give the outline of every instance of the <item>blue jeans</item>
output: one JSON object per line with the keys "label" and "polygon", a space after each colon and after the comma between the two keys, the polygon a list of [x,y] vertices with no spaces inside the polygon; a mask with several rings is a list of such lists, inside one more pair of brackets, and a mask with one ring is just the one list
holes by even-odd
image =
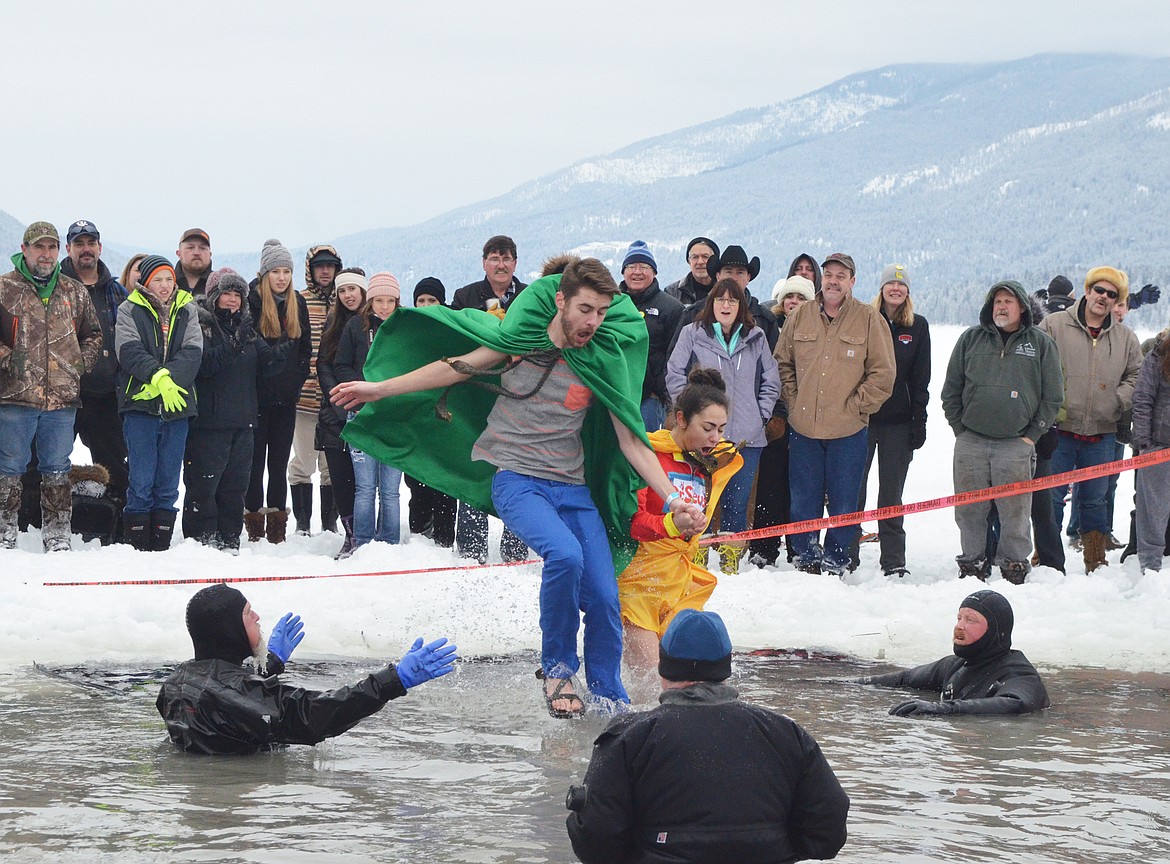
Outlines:
{"label": "blue jeans", "polygon": [[[1078,468],[1089,467],[1113,461],[1116,447],[1115,435],[1106,433],[1099,441],[1092,442],[1080,440],[1061,432],[1058,436],[1057,447],[1051,458],[1051,469],[1053,474],[1063,473]],[[1097,531],[1107,534],[1111,533],[1112,528],[1107,521],[1107,498],[1109,481],[1106,476],[1077,483],[1072,501],[1076,510],[1075,516],[1078,533]],[[1056,526],[1062,526],[1064,513],[1063,489],[1050,492]]]}
{"label": "blue jeans", "polygon": [[[867,428],[847,437],[832,439],[817,439],[804,436],[790,428],[789,449],[790,461],[791,519],[796,522],[822,517],[827,494],[829,516],[856,512],[867,456]],[[858,525],[830,528],[826,533],[823,553],[819,546],[817,531],[792,535],[792,545],[796,558],[803,565],[819,563],[827,569],[843,570],[850,564],[850,548],[861,532]]]}
{"label": "blue jeans", "polygon": [[515,533],[544,560],[539,599],[542,636],[542,668],[548,677],[564,678],[576,673],[581,668],[577,652],[577,635],[584,612],[584,658],[587,685],[593,695],[628,703],[628,696],[620,678],[622,629],[616,577],[605,527],[587,487],[542,479],[502,470],[493,477],[492,498],[498,514]]}
{"label": "blue jeans", "polygon": [[657,397],[652,395],[641,401],[640,411],[647,432],[655,431],[662,428],[665,418],[666,407]]}
{"label": "blue jeans", "polygon": [[741,532],[747,529],[747,508],[764,447],[743,447],[739,451],[744,460],[744,464],[730,479],[721,497],[722,512],[721,510],[720,530],[730,532]]}
{"label": "blue jeans", "polygon": [[39,473],[47,474],[68,472],[71,467],[70,456],[74,441],[75,408],[68,408],[46,411],[21,405],[0,405],[0,475],[20,477],[28,469],[34,439],[36,443]]}
{"label": "blue jeans", "polygon": [[[353,514],[353,526],[355,542],[360,546],[374,540],[392,544],[400,543],[400,486],[402,478],[401,470],[380,462],[361,451],[351,448],[350,455],[354,470],[355,492]],[[375,498],[377,498],[377,512],[375,517]]]}
{"label": "blue jeans", "polygon": [[156,415],[132,411],[123,414],[123,431],[129,458],[129,481],[125,513],[149,513],[155,511],[177,512],[178,487],[185,450],[189,423],[187,418],[166,421]]}

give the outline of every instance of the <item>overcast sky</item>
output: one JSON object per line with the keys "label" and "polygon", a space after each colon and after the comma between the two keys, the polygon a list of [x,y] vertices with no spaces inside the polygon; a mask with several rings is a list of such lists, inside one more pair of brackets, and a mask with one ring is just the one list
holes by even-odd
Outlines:
{"label": "overcast sky", "polygon": [[0,208],[25,223],[44,218],[63,226],[80,217],[96,222],[105,240],[171,255],[184,228],[198,225],[209,230],[216,252],[257,250],[267,236],[292,246],[326,240],[361,230],[420,222],[457,206],[498,195],[532,178],[653,135],[807,93],[854,72],[900,62],[1000,61],[1046,52],[1170,53],[1170,3],[1111,2],[827,0],[702,3],[686,0],[545,2],[268,2],[207,0],[196,2],[9,3],[0,22],[0,73],[6,104]]}

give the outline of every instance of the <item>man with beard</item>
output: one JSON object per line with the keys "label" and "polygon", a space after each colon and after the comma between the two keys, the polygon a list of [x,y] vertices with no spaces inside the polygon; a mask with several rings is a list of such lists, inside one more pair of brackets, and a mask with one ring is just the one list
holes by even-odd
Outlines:
{"label": "man with beard", "polygon": [[[457,648],[443,637],[424,646],[421,637],[397,664],[389,664],[354,685],[323,692],[285,684],[278,678],[291,654],[304,638],[302,619],[290,613],[282,616],[264,650],[259,617],[241,592],[221,582],[196,592],[186,608],[186,624],[193,642],[195,658],[180,664],[163,683],[155,703],[173,744],[188,752],[207,754],[249,754],[287,744],[313,744],[341,734],[415,686],[453,671]],[[243,664],[249,657],[259,661],[252,668]]]}
{"label": "man with beard", "polygon": [[[566,719],[584,714],[584,703],[571,682],[580,665],[576,644],[584,612],[586,682],[603,709],[630,701],[620,679],[622,632],[616,576],[634,554],[628,527],[637,505],[636,490],[644,482],[665,501],[681,534],[693,532],[706,524],[702,509],[681,500],[646,440],[638,408],[646,357],[647,330],[632,302],[619,292],[607,268],[597,259],[569,259],[560,275],[548,275],[529,286],[504,319],[455,313],[440,306],[400,310],[383,325],[364,369],[369,380],[341,383],[331,392],[334,403],[348,409],[370,402],[346,427],[344,436],[352,445],[385,463],[407,467],[418,480],[483,509],[491,508],[544,560],[540,592],[543,694],[550,716]],[[457,386],[477,377],[491,377],[482,387]],[[442,352],[466,351],[455,358]]]}
{"label": "man with beard", "polygon": [[[482,251],[482,265],[485,275],[484,279],[465,285],[454,293],[450,308],[454,310],[465,309],[477,309],[490,312],[498,317],[503,317],[508,307],[527,286],[514,276],[518,260],[516,243],[507,235],[497,235],[487,239]],[[488,523],[487,514],[460,501],[457,508],[456,547],[462,557],[475,559],[485,564],[488,556]],[[522,561],[528,556],[528,549],[511,530],[505,527],[500,546],[501,559],[506,562]]]}
{"label": "man with beard", "polygon": [[917,717],[932,715],[977,714],[1026,714],[1050,707],[1048,695],[1036,669],[1020,651],[1010,648],[1014,617],[1009,601],[996,591],[980,590],[966,597],[960,605],[953,633],[953,655],[909,670],[863,678],[858,683],[933,691],[940,694],[940,701],[913,699],[894,705],[889,712],[892,716]]}
{"label": "man with beard", "polygon": [[[959,493],[1030,480],[1035,472],[1035,443],[1051,428],[1065,395],[1059,352],[1052,338],[1033,323],[1030,300],[1019,282],[1003,280],[990,288],[980,314],[980,324],[961,333],[951,354],[941,394],[943,413],[956,435],[953,463],[954,491]],[[995,505],[1001,522],[997,559],[1003,579],[1021,585],[1029,573],[1031,492],[997,499]],[[961,553],[956,557],[961,577],[973,576],[985,581],[993,564],[986,556],[987,518],[991,503],[986,501],[955,507],[955,519],[960,531]]]}
{"label": "man with beard", "polygon": [[80,377],[94,368],[102,349],[102,331],[94,305],[84,285],[62,273],[58,261],[60,247],[58,230],[49,222],[37,221],[26,228],[20,252],[11,256],[14,270],[0,277],[0,548],[15,549],[22,490],[21,476],[29,466],[34,440],[41,479],[42,541],[45,552],[70,550],[71,543],[72,488],[69,475],[76,411],[80,401]]}
{"label": "man with beard", "polygon": [[81,403],[76,415],[75,430],[90,453],[94,463],[104,466],[109,473],[110,481],[107,485],[107,495],[117,506],[119,521],[125,500],[128,477],[127,456],[116,392],[117,361],[113,348],[118,306],[128,297],[128,292],[113,276],[101,258],[102,248],[99,229],[91,222],[79,219],[68,228],[66,248],[67,257],[61,264],[61,274],[79,281],[85,286],[96,310],[102,333],[102,350],[92,370],[80,378]]}
{"label": "man with beard", "polygon": [[207,279],[212,271],[211,249],[209,235],[202,228],[190,228],[183,233],[176,254],[178,261],[176,268],[176,289],[187,291],[196,297],[205,293]]}

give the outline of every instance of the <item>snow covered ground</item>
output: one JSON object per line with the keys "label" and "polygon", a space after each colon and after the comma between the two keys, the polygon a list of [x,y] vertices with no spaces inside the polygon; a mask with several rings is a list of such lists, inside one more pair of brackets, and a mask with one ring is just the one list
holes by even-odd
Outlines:
{"label": "snow covered ground", "polygon": [[[286,545],[248,544],[236,558],[184,540],[166,553],[140,553],[123,546],[101,548],[96,541],[67,554],[41,555],[39,533],[21,536],[19,550],[0,552],[0,669],[34,662],[137,664],[183,660],[191,650],[183,619],[185,604],[200,585],[48,587],[44,582],[242,578],[296,576],[337,577],[239,584],[268,626],[289,609],[305,617],[307,635],[297,657],[341,656],[397,659],[416,635],[452,637],[466,657],[538,649],[537,565],[463,569],[453,553],[416,536],[400,546],[372,544],[344,563],[331,560],[341,540],[334,534],[290,538]],[[891,582],[880,573],[877,544],[863,545],[863,566],[846,580],[798,573],[786,565],[723,577],[708,607],[725,617],[738,651],[767,646],[817,648],[900,664],[922,663],[949,652],[951,623],[960,599],[983,585],[956,577],[958,533],[950,510],[907,516],[909,578]],[[1049,569],[1036,569],[1024,586],[1009,585],[994,574],[988,586],[1008,595],[1016,612],[1015,644],[1040,665],[1166,671],[1170,664],[1170,570],[1141,577],[1135,556],[1120,566],[1115,552],[1108,567],[1087,577],[1078,556],[1070,551],[1067,576]],[[929,440],[910,466],[906,502],[950,495],[953,437],[942,419],[937,397],[947,360],[960,328],[936,328]],[[1114,529],[1122,537],[1127,529],[1133,486],[1131,474],[1121,478]],[[423,568],[451,568],[438,572],[391,575],[348,575]],[[499,522],[493,522],[493,544],[498,547]],[[80,444],[76,462],[89,461]]]}

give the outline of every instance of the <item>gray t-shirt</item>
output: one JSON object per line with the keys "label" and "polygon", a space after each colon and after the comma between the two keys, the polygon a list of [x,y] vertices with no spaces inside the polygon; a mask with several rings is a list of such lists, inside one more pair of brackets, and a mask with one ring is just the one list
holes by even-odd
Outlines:
{"label": "gray t-shirt", "polygon": [[[584,454],[580,433],[585,416],[594,396],[562,359],[558,358],[546,381],[534,395],[524,400],[499,395],[487,420],[487,427],[473,446],[472,459],[488,462],[501,469],[535,477],[584,486]],[[501,377],[501,385],[509,391],[524,394],[537,387],[547,367],[526,359]]]}

